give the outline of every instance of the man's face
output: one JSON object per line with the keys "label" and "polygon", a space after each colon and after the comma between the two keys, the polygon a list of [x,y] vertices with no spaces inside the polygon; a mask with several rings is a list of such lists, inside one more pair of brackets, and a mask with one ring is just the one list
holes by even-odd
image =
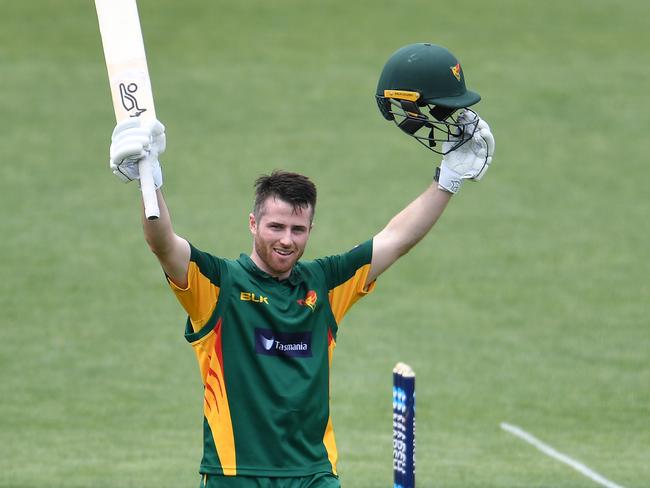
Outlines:
{"label": "man's face", "polygon": [[272,276],[283,279],[289,276],[294,265],[303,254],[310,234],[312,209],[311,207],[304,209],[294,209],[292,205],[282,200],[271,197],[265,201],[258,221],[252,212],[249,217],[249,227],[254,239],[254,247],[251,258],[259,268]]}

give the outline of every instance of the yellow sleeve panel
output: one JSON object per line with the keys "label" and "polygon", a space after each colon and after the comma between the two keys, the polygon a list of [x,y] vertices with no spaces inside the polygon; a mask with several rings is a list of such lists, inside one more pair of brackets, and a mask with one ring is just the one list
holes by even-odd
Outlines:
{"label": "yellow sleeve panel", "polygon": [[326,448],[327,453],[329,462],[331,463],[333,474],[337,476],[337,467],[338,454],[335,441],[333,428],[331,416],[329,416],[324,437],[323,442]]}
{"label": "yellow sleeve panel", "polygon": [[233,428],[223,370],[223,365],[221,335],[221,320],[219,320],[215,328],[202,338],[191,344],[197,357],[204,386],[204,415],[210,427],[218,457],[225,476],[235,476],[237,472],[235,444]]}
{"label": "yellow sleeve panel", "polygon": [[169,279],[168,282],[176,297],[188,314],[194,331],[195,332],[199,331],[207,323],[213,312],[219,296],[220,288],[212,283],[206,276],[201,273],[196,263],[192,261],[189,264],[187,279],[188,283],[187,288],[180,288]]}
{"label": "yellow sleeve panel", "polygon": [[[338,451],[336,445],[334,431],[331,416],[329,416],[325,432],[323,439],[323,443],[326,449],[329,461],[332,467],[333,474],[338,475],[337,471]],[[333,353],[336,346],[336,343],[330,332],[329,336],[328,355],[329,366],[331,369]]]}
{"label": "yellow sleeve panel", "polygon": [[330,290],[329,295],[330,306],[334,315],[337,324],[340,323],[347,311],[362,297],[373,291],[376,282],[374,280],[369,286],[365,287],[366,280],[371,268],[371,264],[366,264],[357,270],[356,274],[340,285]]}

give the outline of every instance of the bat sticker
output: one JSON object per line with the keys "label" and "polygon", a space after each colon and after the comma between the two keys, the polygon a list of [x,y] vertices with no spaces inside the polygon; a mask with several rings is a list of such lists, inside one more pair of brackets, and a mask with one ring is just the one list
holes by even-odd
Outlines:
{"label": "bat sticker", "polygon": [[[119,87],[121,100],[122,104],[126,111],[130,113],[130,117],[137,117],[147,110],[146,108],[139,108],[137,98],[135,97],[135,93],[138,89],[137,83],[130,83],[126,85],[120,82]],[[132,110],[135,110],[135,113],[132,113]]]}

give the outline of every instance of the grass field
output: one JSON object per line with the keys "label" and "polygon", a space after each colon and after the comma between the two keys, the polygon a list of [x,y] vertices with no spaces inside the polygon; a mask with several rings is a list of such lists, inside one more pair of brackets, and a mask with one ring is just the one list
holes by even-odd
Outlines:
{"label": "grass field", "polygon": [[[319,186],[319,208],[307,258],[342,251],[372,235],[430,182],[435,162],[431,154],[381,118],[374,101],[375,85],[383,63],[396,48],[412,42],[429,41],[447,46],[461,59],[469,87],[484,96],[477,108],[496,133],[497,149],[492,169],[480,184],[466,184],[432,234],[382,277],[376,291],[351,312],[341,326],[333,370],[332,406],[341,459],[339,468],[345,488],[391,487],[391,369],[396,361],[408,361],[418,373],[418,486],[422,488],[591,487],[597,484],[501,430],[500,422],[514,423],[625,488],[650,487],[650,263],[648,256],[650,202],[647,184],[650,66],[648,59],[650,3],[644,0],[504,1],[433,2],[253,0],[239,2],[139,0],[159,118],[167,125],[168,149],[164,156],[165,190],[178,232],[200,247],[230,258],[251,248],[246,226],[255,176],[278,167],[308,173]],[[182,336],[184,316],[141,236],[137,187],[120,184],[107,169],[108,142],[114,122],[93,2],[78,0],[0,1],[0,155],[1,276],[0,287],[0,488],[196,487],[201,446],[201,383],[193,354]]]}

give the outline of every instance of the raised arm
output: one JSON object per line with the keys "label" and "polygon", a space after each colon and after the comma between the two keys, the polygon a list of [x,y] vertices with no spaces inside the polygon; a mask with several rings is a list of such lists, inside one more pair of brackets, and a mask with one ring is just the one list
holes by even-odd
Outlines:
{"label": "raised arm", "polygon": [[[138,160],[152,152],[159,155],[164,152],[166,144],[165,128],[159,121],[147,122],[136,118],[132,118],[118,124],[113,132],[110,153],[110,166],[114,174],[123,181],[128,182],[139,178]],[[182,288],[187,287],[187,275],[190,257],[190,247],[188,242],[173,231],[170,215],[161,191],[162,181],[162,172],[158,160],[152,165],[155,186],[161,216],[155,220],[148,220],[142,211],[145,240],[152,251],[157,257],[163,269],[169,278],[177,285]]]}
{"label": "raised arm", "polygon": [[176,234],[173,229],[169,212],[160,189],[156,190],[160,212],[160,217],[155,220],[150,220],[145,217],[143,207],[142,218],[145,239],[151,250],[155,254],[167,276],[179,287],[184,288],[187,286],[187,275],[190,259],[190,246],[188,241]]}
{"label": "raised arm", "polygon": [[435,181],[417,198],[390,220],[386,227],[373,238],[373,253],[370,273],[367,279],[367,284],[372,282],[398,259],[404,255],[426,235],[440,217],[451,198],[453,194],[441,189]]}
{"label": "raised arm", "polygon": [[481,179],[490,166],[494,149],[494,139],[487,123],[474,114],[476,118],[471,120],[478,126],[472,136],[461,146],[451,149],[456,144],[453,140],[442,145],[447,149],[437,172],[436,180],[417,198],[391,220],[386,227],[373,238],[373,253],[370,272],[366,282],[366,286],[372,282],[398,259],[404,255],[424,237],[438,220],[453,195],[459,190],[463,180],[468,179],[476,181]]}

